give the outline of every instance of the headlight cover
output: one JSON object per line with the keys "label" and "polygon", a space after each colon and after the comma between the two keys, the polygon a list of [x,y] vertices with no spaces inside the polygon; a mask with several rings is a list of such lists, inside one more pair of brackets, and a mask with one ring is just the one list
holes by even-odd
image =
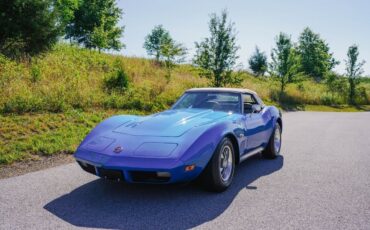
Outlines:
{"label": "headlight cover", "polygon": [[165,157],[170,157],[178,145],[177,143],[170,143],[152,142],[146,142],[142,144],[135,150],[133,155],[137,156],[150,157],[154,157],[158,158]]}

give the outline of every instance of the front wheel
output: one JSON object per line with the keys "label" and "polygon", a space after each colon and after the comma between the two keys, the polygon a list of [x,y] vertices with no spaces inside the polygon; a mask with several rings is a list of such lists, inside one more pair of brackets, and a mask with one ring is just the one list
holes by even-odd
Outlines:
{"label": "front wheel", "polygon": [[276,158],[280,153],[281,145],[281,127],[279,123],[276,123],[275,128],[265,149],[262,153],[264,157],[272,159]]}
{"label": "front wheel", "polygon": [[203,174],[203,182],[206,189],[211,191],[220,192],[225,191],[229,187],[232,182],[234,174],[235,164],[235,157],[233,145],[229,138],[223,138],[207,166]]}

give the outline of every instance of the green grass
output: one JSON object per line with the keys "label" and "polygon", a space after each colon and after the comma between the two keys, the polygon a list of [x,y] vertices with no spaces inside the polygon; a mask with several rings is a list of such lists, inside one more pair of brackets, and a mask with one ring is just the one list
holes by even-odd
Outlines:
{"label": "green grass", "polygon": [[[31,63],[27,62],[17,63],[0,56],[0,164],[9,164],[13,162],[33,159],[37,160],[41,156],[46,156],[61,153],[72,154],[85,135],[101,120],[114,114],[123,113],[146,114],[167,109],[187,88],[209,86],[210,82],[206,79],[199,77],[196,69],[189,65],[181,65],[175,68],[170,79],[166,78],[166,70],[148,59],[119,56],[95,52],[66,45],[57,45],[54,50],[41,57],[33,59]],[[275,81],[268,78],[257,78],[244,71],[241,75],[244,81],[238,87],[248,88],[257,92],[267,104],[275,105],[285,110],[332,111],[359,111],[370,110],[370,105],[356,107],[345,105],[346,101],[345,97],[335,96],[327,93],[325,85],[308,80],[295,84],[289,84],[283,96],[279,95],[279,84]],[[122,91],[107,90],[105,83],[117,75],[117,66],[124,70],[129,79],[129,87]],[[360,85],[370,93],[370,82],[364,80]],[[368,94],[366,101],[370,101]]]}
{"label": "green grass", "polygon": [[332,106],[318,105],[305,105],[304,110],[307,111],[313,111],[332,112],[359,112],[370,111],[370,106],[368,105],[357,106],[345,105]]}
{"label": "green grass", "polygon": [[[64,45],[57,45],[54,50],[41,57],[32,59],[32,63],[26,62],[17,63],[0,56],[0,114],[14,114],[49,112],[64,112],[74,108],[86,111],[90,109],[132,109],[150,112],[159,111],[169,107],[187,88],[210,86],[210,80],[198,77],[198,71],[190,65],[181,65],[174,69],[170,79],[166,78],[167,73],[164,68],[148,59],[127,57],[101,53]],[[263,99],[272,103],[278,103],[298,108],[303,105],[337,105],[346,104],[345,93],[334,95],[328,93],[324,84],[319,84],[310,80],[288,85],[285,94],[281,98],[279,92],[279,84],[274,80],[264,77],[257,78],[246,72],[241,73],[243,81],[238,87],[248,88],[258,92]],[[117,77],[117,66],[124,70],[129,82],[129,87],[122,91],[107,90],[106,84]],[[370,83],[363,81],[360,86],[370,92]],[[363,101],[370,101],[370,93],[369,93]]]}
{"label": "green grass", "polygon": [[52,113],[30,114],[18,115],[0,116],[0,164],[8,164],[16,161],[32,159],[38,160],[38,156],[46,156],[59,153],[65,153],[70,154],[74,152],[78,145],[91,129],[99,122],[106,118],[115,114],[129,113],[132,114],[140,114],[140,111],[123,111],[109,110],[107,111],[91,111],[85,112],[75,111],[71,111],[64,113]]}

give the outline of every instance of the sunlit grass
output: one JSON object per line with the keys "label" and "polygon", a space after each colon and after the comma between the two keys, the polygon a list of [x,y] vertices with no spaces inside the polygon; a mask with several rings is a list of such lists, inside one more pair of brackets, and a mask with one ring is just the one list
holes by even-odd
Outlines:
{"label": "sunlit grass", "polygon": [[[110,55],[64,45],[57,45],[54,50],[41,57],[33,59],[31,63],[27,62],[17,63],[0,56],[0,164],[6,164],[27,159],[38,159],[38,157],[61,153],[72,153],[86,134],[101,120],[114,114],[136,114],[141,113],[146,114],[163,110],[169,107],[188,88],[210,86],[210,81],[204,78],[200,78],[196,69],[189,65],[180,65],[173,70],[170,78],[166,78],[167,73],[164,68],[148,59]],[[257,78],[244,71],[240,76],[244,79],[241,85],[232,87],[248,88],[255,91],[262,97],[266,104],[275,105],[285,110],[328,111],[361,111],[370,110],[369,105],[355,107],[346,105],[346,98],[344,94],[340,97],[328,93],[324,84],[319,84],[309,80],[288,85],[285,94],[279,95],[279,83],[267,77]],[[123,68],[129,79],[129,87],[122,92],[106,92],[104,85],[105,80],[115,74],[115,67],[117,63]],[[370,91],[370,83],[363,82],[361,86]],[[368,102],[370,98],[368,93]]]}
{"label": "sunlit grass", "polygon": [[[0,56],[0,113],[6,114],[13,113],[20,114],[30,112],[63,112],[73,109],[87,110],[91,108],[114,109],[133,109],[151,112],[163,110],[169,106],[188,88],[210,86],[210,80],[199,77],[196,69],[189,65],[180,65],[173,70],[170,78],[166,78],[167,72],[163,67],[147,59],[111,55],[64,45],[57,45],[54,50],[41,57],[33,59],[31,63],[26,62],[17,63]],[[239,87],[248,88],[257,92],[264,100],[278,103],[299,105],[331,105],[346,104],[346,98],[345,93],[340,97],[328,93],[324,84],[321,84],[308,80],[288,85],[285,95],[280,98],[278,82],[267,77],[257,78],[245,72],[241,74],[243,81]],[[106,79],[111,77],[115,74],[115,67],[117,63],[123,68],[128,77],[130,87],[122,92],[106,92],[104,84]],[[370,84],[363,83],[362,87],[370,91]]]}
{"label": "sunlit grass", "polygon": [[102,120],[115,114],[127,114],[125,113],[137,114],[142,113],[138,111],[123,111],[119,110],[93,111],[83,112],[74,110],[64,113],[52,113],[30,114],[18,115],[0,116],[0,164],[8,164],[16,161],[28,159],[38,159],[38,156],[45,156],[60,153],[70,154],[74,152],[78,145],[91,129]]}

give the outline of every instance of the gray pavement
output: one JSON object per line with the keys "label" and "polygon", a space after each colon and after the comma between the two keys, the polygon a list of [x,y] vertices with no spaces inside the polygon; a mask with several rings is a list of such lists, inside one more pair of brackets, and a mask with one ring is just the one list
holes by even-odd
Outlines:
{"label": "gray pavement", "polygon": [[190,228],[211,229],[370,229],[370,113],[341,113],[293,112],[282,115],[284,122],[282,156],[274,160],[268,160],[256,156],[242,163],[237,170],[232,187],[224,193],[216,194],[206,192],[194,185],[186,186],[160,186],[128,185],[100,180],[84,172],[74,163],[17,177],[0,180],[0,229],[72,229],[81,227],[88,228],[119,229],[186,229]]}

